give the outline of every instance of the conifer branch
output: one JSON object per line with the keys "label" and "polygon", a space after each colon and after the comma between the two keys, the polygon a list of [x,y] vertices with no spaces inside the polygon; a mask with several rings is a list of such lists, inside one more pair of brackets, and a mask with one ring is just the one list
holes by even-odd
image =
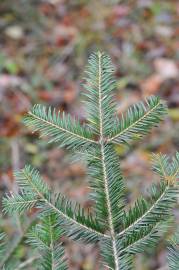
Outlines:
{"label": "conifer branch", "polygon": [[[166,217],[176,201],[178,194],[179,190],[175,186],[176,178],[179,172],[179,162],[177,167],[172,166],[167,163],[168,159],[166,156],[158,155],[153,155],[154,162],[155,166],[154,169],[162,178],[162,183],[158,186],[154,185],[151,191],[152,193],[151,203],[150,204],[143,199],[136,204],[133,209],[129,210],[128,214],[123,218],[126,223],[126,228],[119,233],[118,238],[124,235],[129,234],[143,226],[147,226],[150,224],[155,224],[159,220]],[[139,213],[139,217],[135,219],[137,213]],[[168,202],[167,205],[164,204],[165,200]],[[134,220],[132,223],[133,218],[132,217],[134,214]],[[173,168],[173,170],[170,169]]]}
{"label": "conifer branch", "polygon": [[168,261],[169,270],[178,270],[179,268],[179,232],[177,229],[177,232],[175,234],[172,238],[169,244],[168,249],[167,261]]}
{"label": "conifer branch", "polygon": [[[85,224],[79,222],[70,216],[69,217],[68,212],[63,211],[59,208],[55,207],[56,206],[52,204],[49,198],[50,198],[49,196],[45,196],[45,194],[41,192],[42,190],[43,192],[44,188],[42,184],[43,190],[42,188],[40,192],[38,185],[34,182],[33,176],[34,178],[35,171],[28,166],[27,166],[21,171],[21,175],[23,176],[19,176],[19,180],[18,180],[21,184],[22,186],[22,179],[24,176],[24,179],[32,189],[38,196],[40,200],[46,204],[51,209],[56,213],[57,213],[62,217],[64,218],[71,223],[76,225],[88,233],[96,235],[97,238],[105,237],[109,237],[108,236],[94,229],[89,227]],[[44,180],[39,179],[39,183]],[[46,188],[45,186],[45,191],[47,192]],[[36,175],[38,175],[37,172]]]}
{"label": "conifer branch", "polygon": [[[146,249],[152,247],[156,244],[160,237],[160,236],[157,229],[156,231],[155,228],[151,227],[143,229],[143,231],[139,233],[135,233],[129,237],[127,239],[126,247],[125,247],[121,250],[121,254],[130,253],[130,254],[143,253],[145,248]],[[154,227],[158,228],[157,227],[159,223]],[[135,238],[136,236],[136,240]]]}
{"label": "conifer branch", "polygon": [[10,196],[6,196],[3,200],[4,210],[5,213],[13,214],[15,211],[21,214],[26,211],[29,210],[37,205],[39,201],[39,199],[34,197],[34,194],[28,194],[22,193],[24,194],[16,194],[15,197],[12,193]]}
{"label": "conifer branch", "polygon": [[52,213],[48,215],[42,215],[41,218],[41,224],[36,225],[28,235],[28,243],[30,243],[34,248],[38,250],[41,255],[40,262],[41,265],[43,270],[49,269],[52,270],[66,270],[67,268],[66,261],[64,258],[64,250],[63,246],[59,243],[59,238],[62,236],[63,230],[62,228],[58,226],[58,218],[57,214]]}
{"label": "conifer branch", "polygon": [[37,104],[33,108],[24,119],[25,124],[32,127],[36,131],[40,131],[42,135],[50,137],[48,142],[56,142],[60,144],[60,146],[65,146],[71,148],[80,148],[85,146],[89,146],[90,144],[95,145],[99,143],[93,139],[92,134],[89,130],[84,127],[82,127],[78,121],[74,119],[64,113],[56,112],[56,109],[52,110],[51,107],[47,108],[44,106]]}
{"label": "conifer branch", "polygon": [[13,270],[19,270],[23,269],[28,266],[33,264],[33,263],[39,259],[39,257],[37,256],[33,256],[35,257],[32,257],[23,262],[16,268]]}
{"label": "conifer branch", "polygon": [[[144,221],[151,215],[152,211],[156,208],[159,203],[164,197],[166,193],[169,188],[169,186],[166,186],[165,188],[158,199],[156,200],[146,212],[131,224],[119,233],[117,236],[120,237],[126,234],[130,233],[135,230],[136,226],[144,223],[145,225],[145,222]],[[142,225],[140,226],[145,226],[143,225]]]}
{"label": "conifer branch", "polygon": [[31,227],[34,221],[36,220],[37,216],[35,215],[36,216],[32,217],[28,224],[26,226],[21,234],[13,240],[8,241],[7,239],[5,243],[4,244],[3,252],[4,253],[0,254],[0,269],[4,269],[2,268],[7,265],[5,264],[9,261],[16,250],[17,248],[23,240],[28,231]]}
{"label": "conifer branch", "polygon": [[114,122],[114,127],[113,131],[110,136],[107,140],[108,143],[112,142],[117,144],[127,142],[131,140],[131,139],[135,139],[139,138],[143,135],[147,134],[153,126],[156,126],[162,119],[166,113],[166,107],[164,103],[160,101],[161,100],[157,97],[152,96],[146,100],[146,104],[141,102],[129,108],[125,116],[124,117],[123,113],[121,119],[116,118]]}

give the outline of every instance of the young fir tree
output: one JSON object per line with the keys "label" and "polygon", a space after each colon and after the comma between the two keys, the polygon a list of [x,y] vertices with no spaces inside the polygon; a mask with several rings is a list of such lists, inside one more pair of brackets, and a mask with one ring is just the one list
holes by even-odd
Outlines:
{"label": "young fir tree", "polygon": [[[19,186],[19,194],[6,197],[3,202],[5,211],[11,214],[15,212],[21,213],[35,207],[40,209],[40,224],[35,226],[28,234],[28,242],[38,249],[41,255],[40,260],[36,268],[46,270],[60,270],[67,269],[67,264],[64,258],[64,248],[59,242],[60,235],[64,235],[74,240],[97,244],[100,248],[102,267],[115,270],[128,270],[133,269],[132,259],[134,254],[140,253],[157,243],[163,231],[164,226],[171,215],[178,195],[178,185],[176,181],[179,175],[179,154],[178,152],[171,162],[166,155],[157,154],[153,155],[153,169],[160,177],[160,183],[152,185],[147,199],[142,197],[137,200],[135,205],[126,210],[125,191],[125,184],[120,167],[118,157],[114,149],[115,145],[128,144],[133,140],[141,137],[146,134],[162,120],[166,113],[166,105],[157,97],[149,97],[145,102],[141,102],[129,108],[127,112],[118,119],[113,97],[115,86],[113,75],[114,70],[110,58],[103,53],[98,52],[90,56],[86,73],[85,94],[85,107],[87,111],[87,125],[80,125],[79,120],[74,120],[71,116],[58,112],[54,109],[48,108],[42,105],[35,105],[25,118],[25,124],[32,127],[36,131],[40,131],[43,136],[47,136],[50,142],[54,142],[59,146],[81,154],[86,159],[91,190],[90,194],[95,205],[87,212],[77,203],[72,202],[62,194],[52,193],[39,174],[37,170],[28,165],[15,175]],[[171,270],[178,270],[174,263],[170,263]]]}

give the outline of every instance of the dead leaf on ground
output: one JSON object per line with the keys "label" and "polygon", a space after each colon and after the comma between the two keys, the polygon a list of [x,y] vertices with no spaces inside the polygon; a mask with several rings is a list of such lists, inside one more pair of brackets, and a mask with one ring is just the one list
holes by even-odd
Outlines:
{"label": "dead leaf on ground", "polygon": [[174,78],[177,78],[179,74],[179,71],[177,66],[175,62],[171,59],[161,58],[159,58],[154,61],[154,67],[158,75],[163,80]]}

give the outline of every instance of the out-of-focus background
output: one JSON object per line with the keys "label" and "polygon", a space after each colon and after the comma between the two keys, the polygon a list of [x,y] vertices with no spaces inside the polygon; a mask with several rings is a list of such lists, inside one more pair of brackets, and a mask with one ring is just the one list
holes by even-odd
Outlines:
{"label": "out-of-focus background", "polygon": [[[77,116],[84,121],[85,113],[80,94],[83,90],[82,83],[84,75],[85,64],[90,53],[97,50],[104,50],[111,56],[116,69],[117,86],[116,93],[116,99],[119,113],[124,111],[132,104],[150,95],[159,95],[167,102],[169,109],[169,115],[160,125],[158,129],[153,129],[152,133],[143,139],[132,144],[130,148],[122,147],[115,147],[120,158],[128,190],[128,200],[132,203],[138,196],[146,194],[147,189],[156,178],[150,169],[150,152],[160,152],[172,155],[179,149],[179,50],[179,42],[178,38],[179,30],[178,20],[179,16],[179,2],[175,0],[128,0],[122,1],[108,0],[68,0],[0,0],[0,7],[0,168],[0,198],[9,190],[17,190],[13,175],[13,171],[23,167],[25,163],[30,163],[40,170],[45,179],[53,188],[58,189],[86,206],[90,205],[88,198],[88,183],[84,166],[77,162],[71,164],[69,153],[52,145],[48,145],[45,140],[40,139],[22,124],[22,117],[34,103],[48,104]],[[66,240],[67,254],[70,260],[70,269],[77,270],[99,270],[98,248],[91,246],[86,247]],[[165,242],[161,240],[157,247],[136,258],[136,269],[145,270],[162,269],[166,262]],[[17,233],[17,227],[13,218],[0,216],[0,230],[4,229],[12,236]],[[21,245],[16,255],[21,261],[25,258],[28,251],[27,245]],[[178,220],[177,211],[175,211],[176,220]]]}

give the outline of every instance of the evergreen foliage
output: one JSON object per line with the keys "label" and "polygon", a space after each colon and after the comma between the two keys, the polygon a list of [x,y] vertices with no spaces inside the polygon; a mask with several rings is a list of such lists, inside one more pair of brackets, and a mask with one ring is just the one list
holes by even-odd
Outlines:
{"label": "evergreen foliage", "polygon": [[41,218],[41,224],[37,224],[31,231],[28,235],[28,242],[36,249],[42,254],[41,259],[39,263],[39,269],[45,270],[49,269],[49,270],[53,269],[54,270],[66,270],[67,268],[66,263],[64,259],[64,249],[60,243],[59,245],[59,239],[61,236],[63,232],[61,227],[59,226],[58,222],[58,218],[57,214],[52,213],[47,215],[43,215]]}
{"label": "evergreen foliage", "polygon": [[[36,263],[38,259],[38,257],[34,256],[21,262],[18,255],[17,255],[21,245],[25,240],[26,236],[28,232],[31,228],[33,224],[36,220],[36,215],[33,215],[29,221],[29,219],[25,220],[24,218],[24,226],[22,226],[20,232],[18,229],[14,237],[8,237],[5,233],[1,233],[0,236],[0,269],[7,270],[12,270],[29,269],[28,266],[32,267],[34,263]],[[21,221],[19,218],[18,222],[21,223]]]}
{"label": "evergreen foliage", "polygon": [[169,269],[171,270],[175,270],[179,269],[179,233],[178,230],[169,244],[168,251],[168,261]]}
{"label": "evergreen foliage", "polygon": [[[167,111],[165,103],[157,97],[152,96],[145,101],[133,106],[119,118],[115,114],[115,104],[113,99],[115,84],[113,76],[114,70],[110,58],[106,54],[98,52],[91,55],[86,73],[85,98],[87,114],[87,125],[81,125],[79,121],[74,119],[70,116],[50,108],[40,105],[35,105],[31,112],[24,119],[25,124],[40,132],[43,136],[47,136],[49,142],[54,143],[61,147],[65,147],[75,152],[80,152],[84,154],[88,166],[88,173],[90,177],[91,197],[94,202],[93,208],[86,211],[78,204],[71,201],[62,194],[54,194],[45,183],[38,171],[28,165],[15,175],[20,189],[19,194],[8,195],[3,201],[4,211],[11,214],[17,212],[21,214],[34,207],[40,209],[39,222],[28,234],[28,243],[39,250],[40,262],[36,268],[46,270],[62,270],[67,269],[67,264],[64,258],[64,247],[59,243],[59,239],[63,234],[74,240],[97,244],[100,246],[102,264],[113,270],[128,270],[133,269],[133,255],[142,252],[151,246],[155,246],[162,234],[164,226],[172,214],[172,210],[177,200],[178,192],[178,184],[176,180],[179,176],[179,153],[171,160],[165,155],[157,154],[153,155],[153,169],[160,177],[160,184],[153,184],[148,193],[148,198],[139,198],[133,206],[126,210],[125,191],[125,184],[120,167],[119,160],[114,148],[116,144],[128,143],[146,134],[162,120]],[[175,248],[169,258],[169,265],[171,270],[175,270]]]}

